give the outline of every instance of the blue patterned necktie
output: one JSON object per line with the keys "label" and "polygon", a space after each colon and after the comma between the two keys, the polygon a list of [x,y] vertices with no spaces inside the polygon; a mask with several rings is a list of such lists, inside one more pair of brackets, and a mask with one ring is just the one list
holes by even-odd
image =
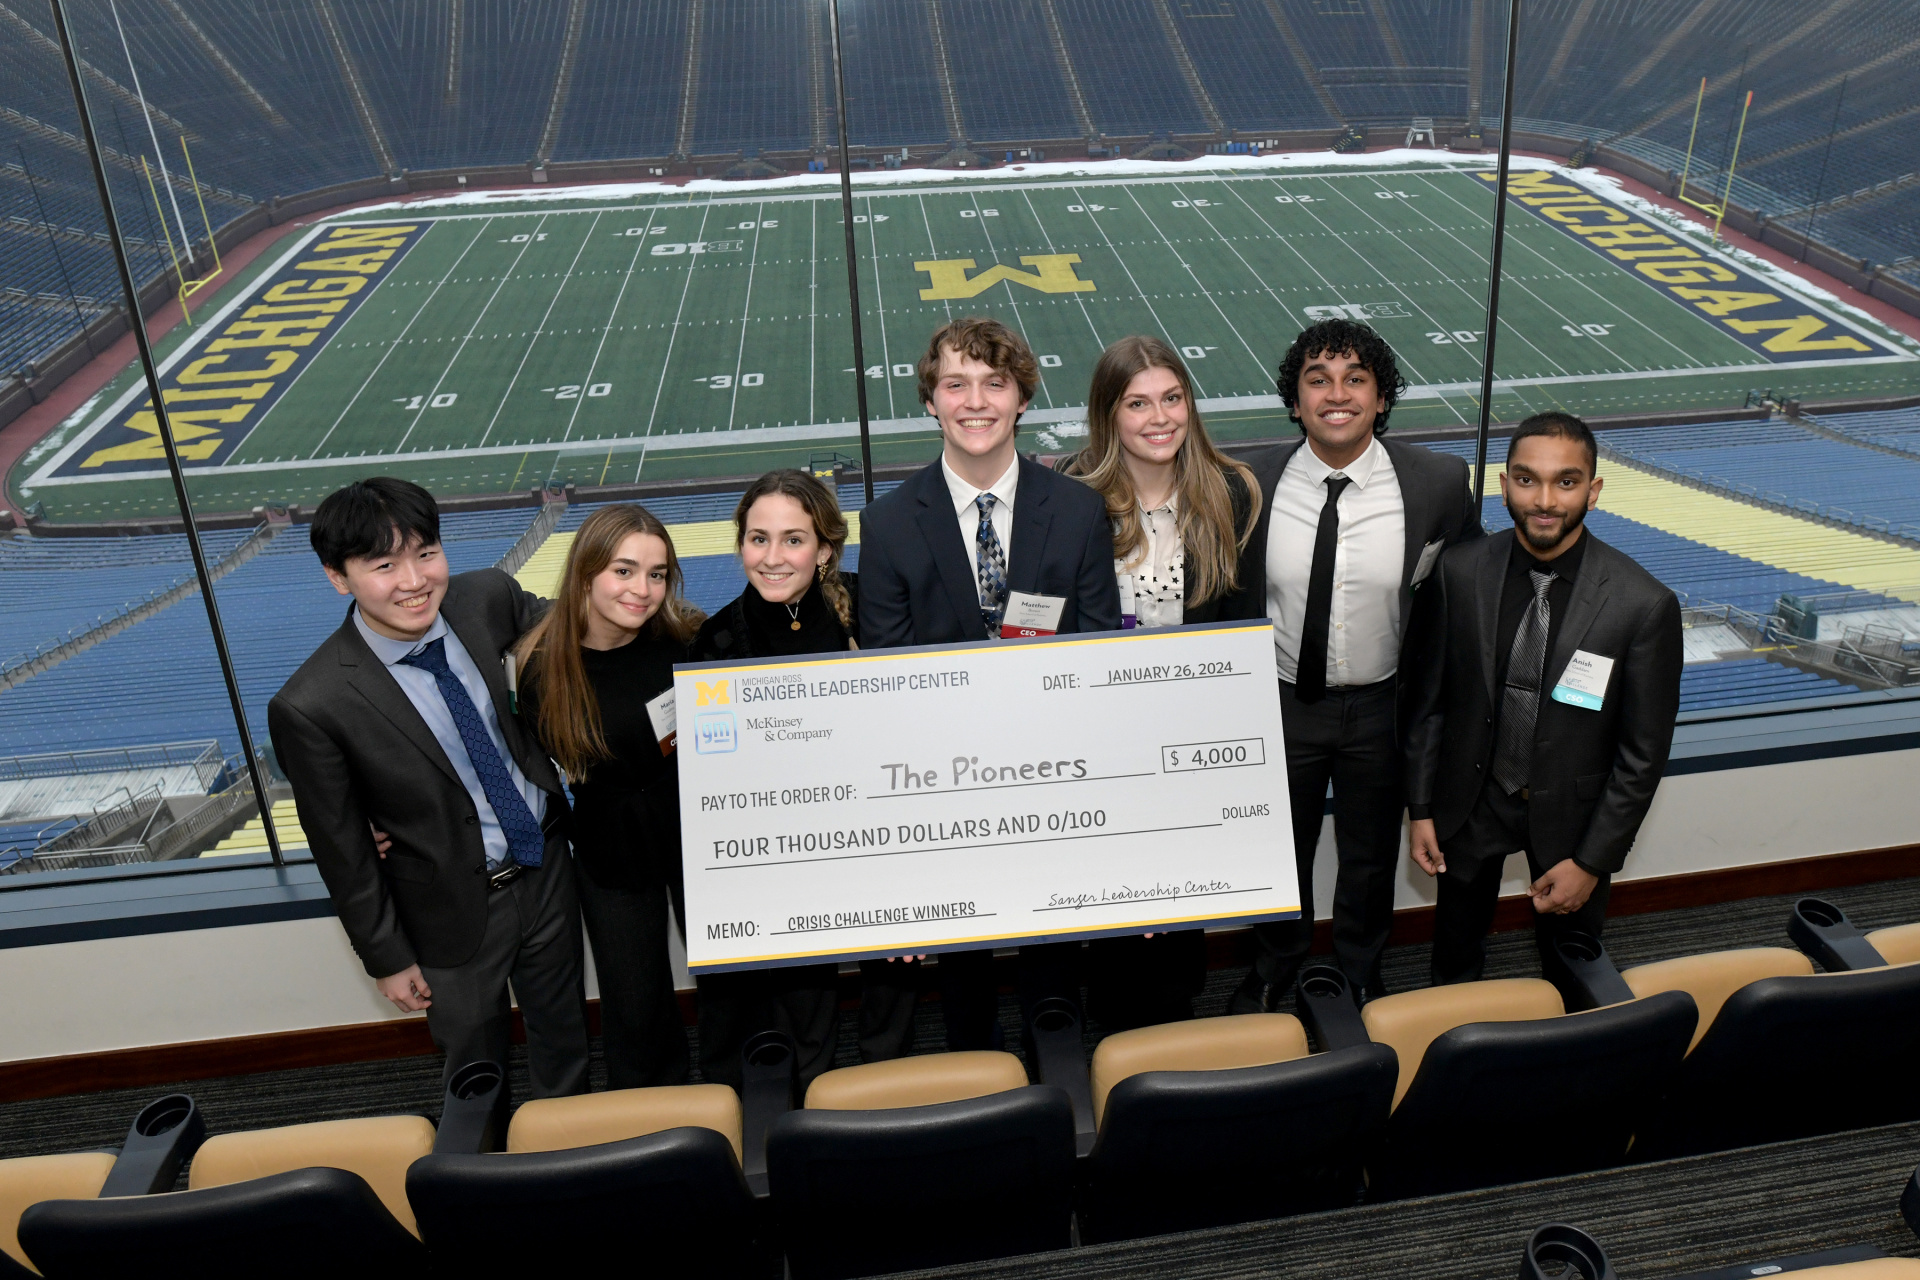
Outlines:
{"label": "blue patterned necktie", "polygon": [[445,638],[434,639],[421,650],[402,659],[402,663],[431,673],[457,728],[471,764],[480,781],[486,798],[506,837],[511,858],[520,865],[536,869],[542,865],[544,838],[540,825],[519,789],[514,785],[511,774],[486,729],[480,712],[463,684],[452,671],[445,653]]}
{"label": "blue patterned necktie", "polygon": [[997,500],[992,493],[982,493],[974,499],[979,512],[979,522],[976,538],[976,561],[983,623],[990,638],[999,638],[1008,596],[1005,555],[991,521],[991,515]]}

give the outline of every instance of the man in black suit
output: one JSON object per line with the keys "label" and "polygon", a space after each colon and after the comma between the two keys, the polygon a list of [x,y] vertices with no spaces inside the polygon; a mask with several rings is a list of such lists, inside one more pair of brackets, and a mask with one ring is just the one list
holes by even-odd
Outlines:
{"label": "man in black suit", "polygon": [[[862,512],[859,593],[861,642],[867,649],[999,639],[1011,594],[1035,598],[1024,620],[1055,634],[1117,630],[1121,619],[1111,528],[1102,497],[1087,486],[1018,456],[1015,432],[1038,384],[1038,363],[1025,341],[996,320],[969,316],[936,330],[917,366],[921,399],[943,432],[942,457]],[[990,950],[944,954],[940,961],[943,1016],[951,1049],[991,1048],[997,1025]],[[1021,985],[1027,1001],[1077,989],[1073,944],[1023,948]]]}
{"label": "man in black suit", "polygon": [[1552,944],[1567,929],[1600,935],[1612,875],[1621,869],[1658,787],[1673,736],[1683,659],[1681,613],[1675,595],[1629,558],[1595,538],[1583,523],[1601,493],[1594,436],[1577,416],[1552,411],[1526,419],[1511,438],[1500,489],[1515,523],[1514,537],[1495,537],[1445,554],[1433,589],[1438,641],[1425,654],[1409,746],[1412,857],[1439,882],[1432,969],[1435,984],[1478,979],[1506,856],[1524,850],[1529,864],[1537,942],[1548,979],[1564,977]]}
{"label": "man in black suit", "polygon": [[1403,806],[1402,673],[1425,633],[1422,585],[1445,547],[1481,535],[1465,464],[1458,458],[1381,438],[1404,382],[1389,344],[1363,323],[1337,319],[1313,324],[1296,338],[1279,367],[1278,389],[1304,436],[1246,459],[1261,488],[1260,516],[1240,561],[1241,615],[1273,619],[1296,859],[1303,910],[1302,919],[1254,926],[1255,964],[1229,1004],[1231,1013],[1272,1011],[1285,1001],[1311,946],[1314,926],[1313,869],[1330,784],[1338,862],[1332,920],[1333,955],[1357,994],[1369,999],[1385,993],[1379,965],[1391,926]]}
{"label": "man in black suit", "polygon": [[423,1011],[448,1073],[476,1059],[506,1063],[510,1026],[509,979],[524,1015],[533,1097],[585,1092],[588,1054],[579,912],[565,827],[567,805],[553,764],[511,713],[502,656],[541,613],[543,604],[495,568],[450,576],[440,545],[438,508],[428,492],[403,480],[377,478],[348,485],[321,502],[311,526],[311,541],[335,590],[354,599],[346,618],[268,705],[269,729],[314,858],[352,945],[382,994],[402,1011]]}

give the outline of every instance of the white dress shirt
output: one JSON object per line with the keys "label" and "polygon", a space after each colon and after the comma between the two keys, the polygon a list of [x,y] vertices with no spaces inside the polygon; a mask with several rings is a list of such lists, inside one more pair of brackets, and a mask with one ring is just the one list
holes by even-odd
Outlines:
{"label": "white dress shirt", "polygon": [[491,694],[475,661],[441,616],[419,641],[393,640],[370,629],[356,608],[352,614],[355,626],[374,654],[387,668],[440,745],[476,807],[488,868],[497,871],[509,858],[508,840],[489,801],[445,700],[432,673],[401,661],[426,647],[432,640],[442,638],[448,665],[472,699],[493,744],[537,821],[544,819],[547,794],[525,777],[504,740]]}
{"label": "white dress shirt", "polygon": [[1396,674],[1402,636],[1400,597],[1406,552],[1405,511],[1394,467],[1377,437],[1354,462],[1335,472],[1304,442],[1292,456],[1274,491],[1267,548],[1267,613],[1273,623],[1280,680],[1296,683],[1298,655],[1318,524],[1327,497],[1326,478],[1339,473],[1352,481],[1338,500],[1339,530],[1335,551],[1331,613],[1328,633],[1326,682],[1329,687],[1373,684]]}
{"label": "white dress shirt", "polygon": [[1115,560],[1116,574],[1131,577],[1136,625],[1142,629],[1182,625],[1184,617],[1184,554],[1179,532],[1177,497],[1172,496],[1152,511],[1142,507],[1139,516],[1145,536],[1145,547],[1130,561]]}
{"label": "white dress shirt", "polygon": [[1017,454],[1003,475],[988,490],[977,489],[957,474],[942,453],[941,467],[953,501],[963,544],[967,552],[969,564],[974,566],[976,589],[980,590],[977,547],[978,543],[979,513],[976,501],[981,493],[992,493],[997,500],[990,516],[991,526],[1000,544],[1003,556],[1009,558],[1013,507],[1018,476],[1019,459]]}

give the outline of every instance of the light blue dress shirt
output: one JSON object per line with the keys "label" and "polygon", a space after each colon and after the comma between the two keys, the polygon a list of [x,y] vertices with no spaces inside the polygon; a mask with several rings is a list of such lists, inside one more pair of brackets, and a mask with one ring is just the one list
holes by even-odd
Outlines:
{"label": "light blue dress shirt", "polygon": [[355,607],[352,617],[361,636],[400,686],[445,753],[476,808],[488,869],[499,870],[509,859],[508,840],[486,796],[457,727],[431,672],[401,663],[403,659],[425,648],[434,639],[444,638],[447,663],[474,702],[492,742],[537,821],[544,820],[547,794],[525,777],[504,740],[491,694],[477,664],[441,616],[420,641],[393,641],[369,628]]}

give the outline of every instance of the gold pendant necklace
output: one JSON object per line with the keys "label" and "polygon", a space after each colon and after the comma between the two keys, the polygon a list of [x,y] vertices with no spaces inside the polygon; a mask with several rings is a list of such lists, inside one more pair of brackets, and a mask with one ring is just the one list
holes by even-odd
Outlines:
{"label": "gold pendant necklace", "polygon": [[799,607],[794,605],[785,605],[791,617],[790,629],[794,631],[801,631],[802,625],[798,619]]}

